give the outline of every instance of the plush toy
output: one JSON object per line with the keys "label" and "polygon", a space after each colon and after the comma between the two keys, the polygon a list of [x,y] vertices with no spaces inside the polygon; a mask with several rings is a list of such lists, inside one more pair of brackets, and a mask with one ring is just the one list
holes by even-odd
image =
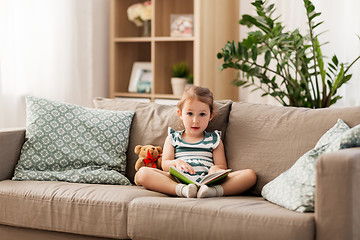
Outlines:
{"label": "plush toy", "polygon": [[[137,171],[142,167],[149,167],[161,169],[162,157],[161,159],[162,149],[160,146],[144,145],[146,146],[137,145],[134,150],[136,154],[138,154],[139,157],[135,165],[135,170]],[[140,186],[141,184],[137,183],[136,179],[136,175],[135,173],[134,181],[136,185]]]}

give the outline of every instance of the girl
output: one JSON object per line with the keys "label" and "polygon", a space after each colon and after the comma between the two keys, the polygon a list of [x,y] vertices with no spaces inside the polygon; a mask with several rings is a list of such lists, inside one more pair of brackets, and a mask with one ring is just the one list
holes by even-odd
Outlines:
{"label": "girl", "polygon": [[222,142],[218,131],[209,133],[205,131],[209,122],[214,118],[213,96],[209,89],[195,86],[186,90],[177,106],[178,108],[177,112],[186,130],[175,132],[170,128],[169,134],[165,141],[162,158],[162,167],[163,171],[153,168],[140,167],[137,177],[137,181],[146,188],[167,194],[191,198],[196,197],[201,198],[228,195],[236,195],[244,192],[254,185],[256,181],[256,175],[254,171],[249,169],[231,172],[222,184],[209,187],[205,185],[198,188],[193,184],[186,185],[178,183],[168,172],[171,165],[198,178],[199,180],[209,173],[213,173],[223,169],[227,169],[227,165],[224,150],[224,146]]}

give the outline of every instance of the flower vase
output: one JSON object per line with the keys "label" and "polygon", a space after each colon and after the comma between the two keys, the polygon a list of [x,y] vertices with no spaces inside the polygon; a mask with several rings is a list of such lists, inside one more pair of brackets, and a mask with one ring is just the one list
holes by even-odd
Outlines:
{"label": "flower vase", "polygon": [[150,37],[151,35],[151,21],[149,20],[147,20],[143,22],[143,35],[141,36],[146,37]]}
{"label": "flower vase", "polygon": [[183,93],[186,85],[187,80],[186,78],[182,78],[172,77],[171,80],[172,90],[174,95],[177,96],[182,96]]}

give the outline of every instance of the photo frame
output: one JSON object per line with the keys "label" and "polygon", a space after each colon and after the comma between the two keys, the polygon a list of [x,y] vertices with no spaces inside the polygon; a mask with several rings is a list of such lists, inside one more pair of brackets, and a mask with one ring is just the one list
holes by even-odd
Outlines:
{"label": "photo frame", "polygon": [[171,14],[170,19],[170,36],[175,37],[189,37],[193,36],[193,15],[191,14]]}
{"label": "photo frame", "polygon": [[149,93],[151,92],[152,75],[152,71],[151,62],[134,62],[131,74],[128,88],[128,92],[132,92]]}

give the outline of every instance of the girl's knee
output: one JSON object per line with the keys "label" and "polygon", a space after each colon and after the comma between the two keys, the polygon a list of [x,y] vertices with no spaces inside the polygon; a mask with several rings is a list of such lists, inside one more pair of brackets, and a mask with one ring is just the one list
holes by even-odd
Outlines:
{"label": "girl's knee", "polygon": [[151,170],[151,168],[145,167],[141,167],[136,174],[136,182],[141,184],[142,186],[145,181],[146,183],[146,180],[148,177]]}
{"label": "girl's knee", "polygon": [[246,175],[247,175],[249,180],[255,184],[257,180],[257,176],[254,170],[252,169],[248,169],[244,170]]}

